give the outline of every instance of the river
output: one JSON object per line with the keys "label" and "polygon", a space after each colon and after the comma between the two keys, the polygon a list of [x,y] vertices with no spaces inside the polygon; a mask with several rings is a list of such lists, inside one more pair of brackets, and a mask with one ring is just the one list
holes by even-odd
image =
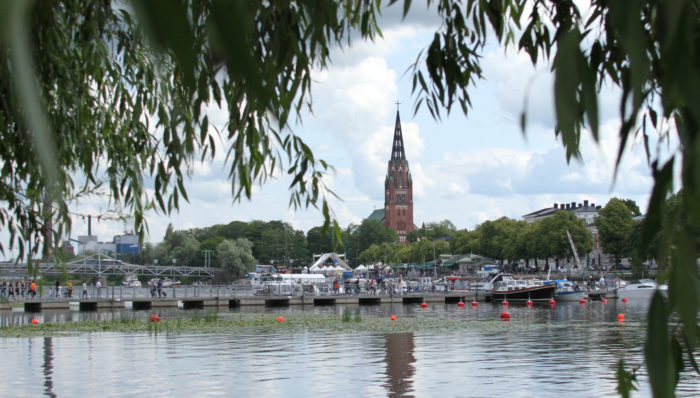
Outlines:
{"label": "river", "polygon": [[[223,396],[230,397],[452,397],[616,397],[616,367],[619,359],[624,358],[628,369],[642,365],[647,304],[631,301],[626,304],[612,301],[606,305],[596,301],[586,304],[562,303],[553,308],[538,305],[531,309],[523,305],[510,307],[511,320],[505,323],[498,318],[504,308],[497,304],[482,303],[476,308],[461,308],[454,304],[431,305],[424,310],[419,304],[403,305],[351,306],[352,312],[358,308],[363,317],[387,317],[396,314],[398,324],[404,319],[416,319],[430,324],[450,321],[457,326],[447,330],[402,330],[396,333],[354,332],[315,330],[281,332],[275,328],[257,333],[138,333],[98,332],[46,337],[0,338],[0,373],[4,381],[0,385],[0,396],[41,396],[62,397],[85,396],[127,397],[140,396],[163,397]],[[121,310],[113,312],[44,311],[40,313],[0,312],[0,326],[23,324],[36,317],[42,322],[60,322],[96,319],[148,318],[152,311]],[[283,316],[292,317],[295,313],[340,314],[348,307],[339,306],[311,307],[218,309],[222,316],[232,313],[256,311],[274,317]],[[700,378],[688,370],[682,376],[677,396],[700,396]],[[643,365],[636,371],[640,390],[632,394],[636,397],[651,397]],[[172,310],[156,311],[165,319],[190,315],[192,310]],[[623,323],[618,322],[619,313],[626,315]]]}

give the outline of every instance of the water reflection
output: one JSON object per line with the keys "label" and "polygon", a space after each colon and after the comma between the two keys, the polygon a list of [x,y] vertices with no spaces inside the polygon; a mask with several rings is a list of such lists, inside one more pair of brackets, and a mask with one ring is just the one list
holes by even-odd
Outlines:
{"label": "water reflection", "polygon": [[44,340],[43,350],[44,352],[43,371],[44,377],[44,395],[54,398],[58,396],[53,392],[53,381],[52,377],[53,373],[53,352],[52,337],[45,337]]}
{"label": "water reflection", "polygon": [[386,370],[387,382],[384,386],[388,389],[388,397],[412,397],[413,395],[406,394],[413,392],[412,380],[415,370],[414,365],[415,361],[414,352],[414,338],[413,333],[397,333],[385,335],[386,341],[385,345],[386,353]]}

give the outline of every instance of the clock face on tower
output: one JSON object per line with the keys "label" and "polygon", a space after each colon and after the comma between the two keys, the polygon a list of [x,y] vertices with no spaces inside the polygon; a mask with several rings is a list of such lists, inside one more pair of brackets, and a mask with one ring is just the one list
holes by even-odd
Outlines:
{"label": "clock face on tower", "polygon": [[405,195],[401,194],[400,194],[397,196],[398,202],[404,202],[405,200]]}

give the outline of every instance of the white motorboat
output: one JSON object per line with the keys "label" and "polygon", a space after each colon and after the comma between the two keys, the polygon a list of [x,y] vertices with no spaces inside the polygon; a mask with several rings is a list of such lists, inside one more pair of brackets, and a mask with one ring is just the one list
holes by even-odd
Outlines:
{"label": "white motorboat", "polygon": [[663,295],[666,295],[667,287],[666,285],[658,285],[654,280],[648,279],[641,279],[622,284],[617,291],[618,297],[632,299],[650,299],[656,290],[660,290]]}
{"label": "white motorboat", "polygon": [[579,285],[571,281],[565,279],[563,280],[554,280],[550,283],[554,283],[556,286],[555,295],[554,297],[556,301],[565,302],[577,302],[581,300],[581,299],[585,299],[586,291],[580,288]]}
{"label": "white motorboat", "polygon": [[134,276],[130,276],[132,277],[129,277],[122,282],[123,285],[129,287],[141,287],[141,282]]}

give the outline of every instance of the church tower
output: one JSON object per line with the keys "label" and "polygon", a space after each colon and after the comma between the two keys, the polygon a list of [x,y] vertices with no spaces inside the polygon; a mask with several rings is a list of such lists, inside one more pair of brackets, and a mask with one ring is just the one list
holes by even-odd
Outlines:
{"label": "church tower", "polygon": [[396,120],[391,157],[388,163],[388,167],[385,184],[384,226],[394,229],[398,234],[400,243],[405,243],[407,234],[409,232],[416,229],[413,222],[412,179],[407,161],[405,155],[399,112],[397,108]]}

